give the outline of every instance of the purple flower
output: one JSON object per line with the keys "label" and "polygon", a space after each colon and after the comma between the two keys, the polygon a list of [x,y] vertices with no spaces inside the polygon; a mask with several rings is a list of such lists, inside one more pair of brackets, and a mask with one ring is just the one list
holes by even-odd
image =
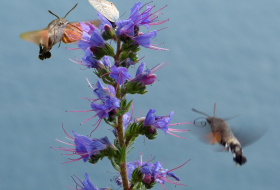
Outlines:
{"label": "purple flower", "polygon": [[112,26],[110,22],[100,13],[97,11],[97,15],[101,21],[100,25],[98,26],[102,33],[103,29],[104,31],[104,26],[107,25],[111,28],[112,28]]}
{"label": "purple flower", "polygon": [[84,63],[80,65],[84,65],[88,67],[86,68],[92,68],[99,69],[103,67],[104,66],[102,62],[98,60],[94,59],[93,58],[93,54],[90,50],[90,47],[88,47],[85,51],[85,53],[82,58],[82,63]]}
{"label": "purple flower", "polygon": [[[108,85],[108,89],[103,88],[103,87],[99,80],[96,85],[98,87],[95,89],[93,88],[89,81],[88,82],[90,86],[93,90],[94,94],[98,97],[97,99],[87,98],[82,98],[91,101],[91,106],[92,110],[76,111],[66,111],[69,112],[88,112],[93,111],[97,114],[87,119],[83,122],[80,124],[83,124],[93,118],[97,116],[99,117],[98,121],[94,124],[94,126],[97,125],[96,127],[91,133],[97,129],[103,118],[108,118],[109,116],[109,112],[110,112],[115,109],[120,107],[120,101],[119,99],[115,97],[115,90],[112,86]],[[102,102],[101,104],[95,103],[95,102],[99,100]]]}
{"label": "purple flower", "polygon": [[141,13],[140,12],[140,11],[143,7],[141,2],[138,2],[134,4],[135,5],[131,8],[131,12],[129,18],[126,20],[116,22],[116,24],[118,27],[117,32],[117,36],[118,36],[122,33],[127,35],[128,36],[132,37],[139,34],[136,33],[135,35],[134,31],[137,26],[137,28],[142,25],[146,26],[147,30],[149,28],[148,25],[158,25],[166,22],[169,20],[159,21],[161,22],[156,22],[156,18],[157,19],[159,14],[161,14],[159,11],[166,7],[164,7],[158,10],[153,13],[150,13],[151,11],[154,7],[151,7],[150,4],[148,4],[147,9]]}
{"label": "purple flower", "polygon": [[146,116],[147,117],[141,117],[136,119],[136,122],[143,122],[143,126],[146,127],[150,126],[151,128],[155,130],[160,129],[164,131],[166,135],[166,133],[168,133],[176,137],[186,139],[186,138],[175,135],[173,132],[178,133],[183,133],[188,131],[190,130],[183,130],[170,128],[169,126],[185,124],[194,124],[192,123],[187,122],[181,123],[169,124],[170,121],[174,113],[173,111],[167,116],[156,116],[154,113],[157,111],[154,109],[150,109]]}
{"label": "purple flower", "polygon": [[[73,189],[80,190],[110,190],[110,188],[98,188],[91,183],[89,179],[89,177],[87,173],[85,173],[85,180],[83,180],[83,183],[78,177],[74,176],[79,180],[76,180],[72,177],[74,181],[76,184],[76,188],[70,187],[68,187]],[[81,186],[79,183],[77,182],[81,182]]]}
{"label": "purple flower", "polygon": [[111,62],[109,56],[104,56],[102,59],[104,66],[108,68],[111,66]]}
{"label": "purple flower", "polygon": [[87,162],[89,158],[90,157],[95,155],[99,153],[99,151],[106,149],[108,146],[113,147],[114,147],[106,136],[100,139],[91,139],[85,136],[77,134],[73,131],[74,137],[70,136],[63,128],[64,131],[67,136],[70,137],[70,140],[75,142],[71,143],[65,143],[57,139],[56,140],[65,144],[68,144],[72,146],[75,146],[75,148],[62,148],[64,147],[57,148],[53,148],[56,149],[71,152],[73,153],[71,154],[65,154],[68,155],[79,155],[80,157],[76,159],[70,159],[70,161],[63,163],[67,163],[77,161],[81,159],[83,159],[84,162]]}
{"label": "purple flower", "polygon": [[173,111],[171,112],[170,112],[169,116],[156,116],[154,113],[157,111],[154,109],[150,109],[146,116],[146,118],[144,122],[144,126],[150,126],[154,128],[155,129],[160,129],[164,131],[165,133],[166,134],[168,130],[168,125],[174,113]]}
{"label": "purple flower", "polygon": [[[161,184],[162,186],[166,182],[177,185],[184,185],[180,183],[180,180],[172,171],[177,169],[185,165],[188,161],[183,164],[182,165],[171,170],[165,169],[162,166],[160,162],[157,162],[153,164],[149,163],[150,157],[146,162],[142,162],[142,154],[141,156],[141,160],[139,161],[137,160],[133,162],[127,162],[127,170],[128,178],[130,179],[132,178],[132,174],[135,169],[139,167],[140,170],[143,175],[142,180],[144,184],[148,185],[155,182]],[[121,178],[118,178],[118,185],[122,187],[122,183]],[[172,179],[167,179],[169,178],[174,178]]]}
{"label": "purple flower", "polygon": [[133,20],[132,22],[129,18],[129,20],[124,20],[118,21],[116,22],[116,26],[118,26],[116,33],[117,36],[121,36],[119,35],[124,34],[128,36],[132,36],[130,37],[134,36],[134,25]]}
{"label": "purple flower", "polygon": [[163,66],[161,66],[163,63],[151,69],[152,70],[147,69],[144,72],[145,64],[143,61],[139,66],[136,72],[135,78],[133,79],[132,80],[132,81],[136,81],[144,86],[145,85],[149,85],[154,83],[156,79],[156,75],[154,74],[153,73],[157,71],[167,65],[168,63]]}
{"label": "purple flower", "polygon": [[83,34],[82,41],[81,39],[78,43],[78,46],[79,48],[84,50],[84,51],[89,47],[99,46],[103,47],[105,44],[105,42],[100,33],[95,26],[94,26],[89,23],[86,25],[81,26],[83,30]]}
{"label": "purple flower", "polygon": [[151,46],[151,39],[155,38],[157,34],[157,31],[153,31],[151,32],[147,32],[149,33],[142,34],[133,38],[134,41],[133,44],[137,44],[142,46],[148,48]]}
{"label": "purple flower", "polygon": [[111,68],[111,72],[109,76],[115,80],[118,84],[119,85],[123,85],[126,80],[130,80],[129,79],[131,76],[128,72],[127,68],[121,67],[116,67],[114,64]]}

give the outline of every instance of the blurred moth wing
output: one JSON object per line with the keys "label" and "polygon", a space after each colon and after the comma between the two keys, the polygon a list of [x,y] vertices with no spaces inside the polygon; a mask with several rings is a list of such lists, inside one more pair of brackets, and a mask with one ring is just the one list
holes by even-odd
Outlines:
{"label": "blurred moth wing", "polygon": [[107,18],[109,21],[114,22],[118,21],[119,17],[119,12],[114,4],[108,1],[104,0],[89,0],[89,3],[99,12],[106,18]]}

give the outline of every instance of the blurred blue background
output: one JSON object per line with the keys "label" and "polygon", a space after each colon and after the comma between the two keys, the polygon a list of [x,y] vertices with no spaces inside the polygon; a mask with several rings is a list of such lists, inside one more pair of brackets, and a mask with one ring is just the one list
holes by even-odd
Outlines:
{"label": "blurred blue background", "polygon": [[[191,159],[189,163],[174,172],[187,187],[176,187],[176,189],[198,189],[259,190],[266,189],[275,190],[280,188],[280,148],[279,139],[280,129],[279,124],[280,64],[280,1],[276,0],[265,1],[261,0],[234,1],[216,0],[192,0],[178,1],[154,0],[156,10],[168,4],[160,16],[161,20],[169,18],[168,23],[150,29],[168,28],[159,32],[155,43],[165,42],[163,47],[171,50],[163,52],[145,49],[141,51],[139,57],[145,56],[144,60],[149,68],[161,62],[171,62],[168,66],[157,72],[158,80],[153,86],[148,88],[150,93],[144,96],[134,95],[134,118],[142,110],[141,116],[145,116],[149,108],[157,109],[156,115],[166,115],[171,111],[175,112],[172,123],[192,121],[200,115],[191,111],[192,107],[212,115],[214,102],[217,102],[216,116],[229,117],[241,113],[242,115],[229,121],[230,125],[245,127],[249,126],[257,128],[268,127],[268,131],[262,139],[243,151],[249,162],[241,167],[235,167],[231,153],[214,153],[211,146],[200,142],[189,133],[184,135],[188,140],[180,139],[160,132],[156,140],[150,141],[138,138],[134,149],[128,157],[128,162],[139,158],[139,150],[143,153],[145,161],[151,154],[156,157],[154,162],[165,159],[164,168],[172,169]],[[87,171],[93,184],[99,187],[109,187],[117,189],[116,184],[110,181],[116,174],[106,158],[95,165],[79,162],[67,164],[60,164],[69,158],[61,155],[62,151],[54,150],[49,147],[65,146],[54,139],[66,140],[61,125],[71,134],[72,129],[79,134],[88,135],[96,118],[80,126],[81,122],[90,117],[93,113],[66,113],[65,110],[85,110],[90,109],[89,103],[79,97],[90,97],[92,93],[84,77],[87,77],[93,83],[97,80],[91,70],[84,69],[69,60],[83,54],[81,50],[73,51],[64,48],[77,46],[62,44],[58,50],[56,45],[52,50],[52,58],[41,62],[38,58],[38,47],[19,38],[20,33],[46,27],[55,17],[46,11],[50,10],[62,18],[78,1],[78,7],[66,17],[70,21],[97,19],[96,10],[85,0],[36,0],[2,1],[0,6],[1,22],[0,80],[1,88],[0,100],[1,104],[1,128],[0,187],[5,190],[20,189],[67,189],[75,184],[70,177],[74,174],[81,179]],[[136,1],[114,0],[113,2],[117,7],[123,19],[129,17],[130,9]],[[99,138],[106,135],[113,140],[109,127],[102,122],[99,128],[94,132],[93,136]],[[175,185],[165,184],[166,189],[174,189]],[[189,129],[191,126],[181,124],[180,129]],[[161,185],[156,185],[154,189],[162,189]],[[135,69],[130,71],[134,77]]]}

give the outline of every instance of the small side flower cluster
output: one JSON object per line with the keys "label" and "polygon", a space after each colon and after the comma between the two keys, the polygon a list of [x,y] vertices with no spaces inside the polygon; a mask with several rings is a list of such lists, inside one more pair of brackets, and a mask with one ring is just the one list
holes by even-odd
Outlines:
{"label": "small side flower cluster", "polygon": [[[142,162],[142,155],[141,157],[141,161],[137,160],[133,162],[128,162],[126,166],[127,167],[127,171],[128,177],[130,180],[130,185],[135,186],[141,187],[141,185],[143,185],[148,189],[152,188],[156,183],[158,183],[165,189],[163,185],[165,182],[177,185],[185,186],[187,185],[181,184],[180,180],[172,171],[177,169],[181,167],[187,163],[188,161],[180,166],[175,168],[171,170],[165,169],[163,168],[161,163],[157,161],[153,164],[149,163],[150,157],[147,162]],[[115,181],[120,186],[122,186],[122,180],[119,176]]]}

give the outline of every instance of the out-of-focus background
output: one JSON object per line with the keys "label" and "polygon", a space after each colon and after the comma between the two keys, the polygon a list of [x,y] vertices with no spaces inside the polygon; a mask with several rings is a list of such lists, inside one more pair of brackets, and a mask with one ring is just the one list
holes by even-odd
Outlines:
{"label": "out-of-focus background", "polygon": [[[244,166],[235,167],[231,153],[215,153],[211,146],[201,143],[191,132],[182,135],[188,140],[179,139],[160,131],[156,140],[152,141],[139,137],[132,152],[128,157],[128,162],[139,158],[139,150],[143,153],[145,161],[151,154],[156,157],[152,162],[165,160],[164,168],[172,169],[191,159],[184,167],[174,171],[188,187],[176,187],[176,189],[196,189],[261,190],[266,189],[275,190],[280,188],[280,146],[279,141],[280,129],[279,125],[280,61],[280,1],[276,0],[264,1],[260,0],[236,1],[214,0],[192,0],[178,1],[154,0],[155,10],[167,5],[160,16],[160,20],[171,19],[165,24],[150,29],[168,28],[159,32],[154,43],[165,43],[161,46],[171,51],[156,51],[143,48],[138,57],[145,56],[144,60],[149,68],[161,62],[171,62],[168,66],[157,72],[159,81],[149,87],[149,92],[146,96],[134,95],[134,118],[142,111],[141,116],[145,116],[149,108],[157,109],[156,115],[167,115],[171,111],[175,112],[172,123],[192,121],[201,116],[191,111],[191,107],[213,115],[214,103],[217,102],[216,116],[227,118],[241,113],[240,116],[229,121],[230,125],[256,129],[269,127],[263,138],[243,151],[248,160]],[[87,84],[85,76],[94,84],[97,78],[92,72],[68,60],[83,55],[82,50],[70,51],[64,48],[77,46],[62,44],[58,50],[57,45],[51,50],[52,58],[42,61],[38,59],[39,47],[18,38],[20,33],[46,27],[55,17],[48,13],[48,9],[62,18],[78,1],[79,5],[66,17],[70,21],[97,19],[96,11],[87,0],[25,0],[1,1],[0,12],[1,16],[0,77],[1,129],[0,186],[3,190],[26,189],[68,189],[67,186],[76,186],[70,177],[74,174],[81,179],[86,171],[93,184],[99,187],[119,188],[112,180],[117,175],[106,158],[94,166],[81,161],[74,163],[60,164],[68,160],[68,156],[60,155],[64,152],[49,148],[52,147],[68,146],[55,141],[55,137],[63,141],[65,136],[62,127],[62,123],[69,134],[73,130],[79,134],[88,135],[93,128],[94,119],[80,126],[81,122],[90,117],[93,113],[66,113],[65,110],[85,110],[90,109],[89,103],[79,97],[91,97],[92,91]],[[114,0],[122,19],[129,17],[130,9],[136,1]],[[99,138],[107,135],[113,142],[113,137],[109,127],[102,122],[99,128],[94,132],[93,137]],[[181,129],[188,129],[192,127],[188,125],[175,126]],[[166,189],[175,189],[173,184],[165,184]],[[158,183],[154,189],[163,189]],[[130,72],[135,75],[135,69]],[[143,26],[142,31],[147,32]]]}

